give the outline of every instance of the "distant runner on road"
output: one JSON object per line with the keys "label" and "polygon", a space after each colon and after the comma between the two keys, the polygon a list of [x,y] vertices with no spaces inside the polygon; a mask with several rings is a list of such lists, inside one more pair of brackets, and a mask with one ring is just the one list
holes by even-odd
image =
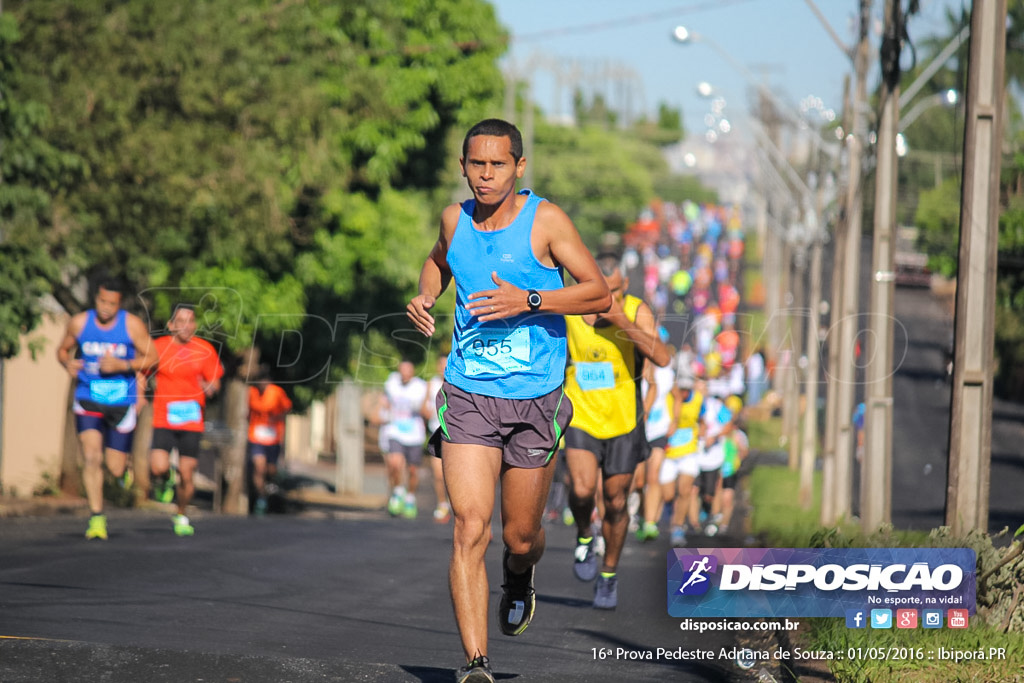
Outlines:
{"label": "distant runner on road", "polygon": [[[194,494],[194,474],[197,468],[204,423],[206,400],[218,391],[224,371],[215,348],[208,342],[195,336],[197,326],[194,308],[186,305],[177,305],[167,326],[171,333],[154,341],[160,359],[155,375],[156,385],[153,397],[153,432],[150,457],[150,467],[154,498],[167,504],[176,497],[177,512],[172,521],[174,533],[180,536],[192,536],[195,530],[185,512]],[[178,472],[181,478],[176,483],[170,465],[170,455],[176,449],[178,453]]]}
{"label": "distant runner on road", "polygon": [[156,363],[158,357],[145,324],[140,318],[121,309],[124,285],[109,279],[98,286],[94,301],[94,308],[77,314],[68,321],[64,337],[57,350],[57,359],[75,380],[74,412],[84,463],[82,478],[91,515],[85,535],[87,539],[108,539],[106,518],[103,512],[103,463],[112,475],[127,486],[128,464],[136,422],[136,404],[138,400],[137,373],[147,370]]}

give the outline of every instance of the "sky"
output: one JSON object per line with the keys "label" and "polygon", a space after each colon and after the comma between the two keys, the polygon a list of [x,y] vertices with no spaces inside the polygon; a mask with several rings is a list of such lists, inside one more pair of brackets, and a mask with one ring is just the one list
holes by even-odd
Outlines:
{"label": "sky", "polygon": [[[561,72],[566,83],[582,83],[585,89],[597,88],[628,110],[653,115],[660,101],[681,110],[688,133],[703,133],[711,99],[698,95],[698,83],[705,82],[732,107],[749,112],[748,95],[752,83],[762,84],[795,109],[805,97],[820,98],[822,108],[841,113],[844,75],[852,74],[852,63],[808,5],[813,1],[841,42],[851,47],[855,42],[859,0],[531,0],[492,0],[500,22],[512,32],[511,50],[502,63],[504,70],[532,76],[534,99],[549,117],[570,112],[571,84],[561,88],[561,99],[554,74]],[[912,18],[908,28],[912,41],[947,32],[945,14],[947,6],[959,14],[962,4],[970,5],[969,0],[920,0],[920,12]],[[884,0],[873,0],[872,16],[874,20],[873,57],[877,50]],[[698,37],[685,44],[672,40],[673,29],[681,24]],[[875,60],[869,72],[869,87],[878,81],[878,66]]]}

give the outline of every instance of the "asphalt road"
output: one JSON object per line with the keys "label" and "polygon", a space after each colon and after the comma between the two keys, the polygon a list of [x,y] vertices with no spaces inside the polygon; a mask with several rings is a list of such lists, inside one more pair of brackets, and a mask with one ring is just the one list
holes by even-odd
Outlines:
{"label": "asphalt road", "polygon": [[[946,303],[927,289],[897,288],[895,295],[895,316],[898,322],[894,343],[893,414],[893,471],[892,522],[899,529],[931,529],[945,524],[945,504],[948,462],[951,386],[945,379],[945,350],[953,328],[952,314]],[[997,533],[1008,526],[1011,533],[1024,522],[1024,501],[1020,493],[1024,488],[1024,453],[1019,446],[1024,440],[1024,406],[996,399],[993,408],[988,532]]]}
{"label": "asphalt road", "polygon": [[[897,529],[929,530],[944,525],[949,442],[951,387],[945,378],[945,352],[953,331],[953,304],[926,288],[896,287],[894,297],[893,406],[891,519]],[[1024,441],[1024,405],[996,399],[993,405],[992,452],[990,476],[989,533],[997,533],[1007,527],[1011,532],[1024,523],[1024,501],[1019,493],[1024,487],[1024,451],[1019,447]],[[864,234],[861,256],[860,312],[865,316],[861,326],[862,334],[866,334],[872,252],[872,237]],[[856,401],[864,401],[863,370],[857,375]],[[832,271],[831,253],[826,252],[825,274]],[[830,277],[824,277],[824,297],[829,298]],[[859,506],[854,489],[854,510]],[[818,394],[824,395],[824,384]]]}
{"label": "asphalt road", "polygon": [[[427,514],[414,521],[391,519],[379,511],[340,511],[243,518],[198,513],[194,538],[175,538],[165,515],[146,510],[116,510],[110,513],[110,540],[103,542],[83,540],[84,518],[65,516],[4,519],[0,532],[0,682],[17,683],[102,681],[108,683],[256,682],[451,681],[463,658],[448,599],[446,576],[451,527],[432,524]],[[507,638],[492,627],[490,655],[498,681],[748,681],[758,669],[743,673],[730,659],[706,662],[634,661],[594,655],[603,648],[643,651],[733,647],[732,632],[688,633],[666,611],[667,538],[645,545],[629,539],[620,567],[620,604],[613,612],[592,609],[592,588],[571,575],[573,530],[560,525],[548,527],[548,550],[537,571],[538,607],[533,623],[521,637]],[[496,609],[501,542],[488,550],[492,610]],[[716,538],[714,545],[737,545],[738,539]]]}

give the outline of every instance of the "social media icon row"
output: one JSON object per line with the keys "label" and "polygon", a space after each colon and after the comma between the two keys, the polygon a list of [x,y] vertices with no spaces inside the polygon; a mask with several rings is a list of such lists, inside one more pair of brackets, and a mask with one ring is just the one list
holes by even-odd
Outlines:
{"label": "social media icon row", "polygon": [[[895,611],[895,618],[892,609],[873,609],[869,611],[864,609],[848,609],[846,613],[846,627],[851,628],[864,628],[889,629],[894,627],[904,629],[916,629],[919,625],[919,612],[915,609],[900,609]],[[968,609],[949,609],[945,615],[941,609],[925,609],[920,612],[920,625],[924,628],[942,628],[944,619],[948,628],[957,629],[967,629],[969,618]]]}

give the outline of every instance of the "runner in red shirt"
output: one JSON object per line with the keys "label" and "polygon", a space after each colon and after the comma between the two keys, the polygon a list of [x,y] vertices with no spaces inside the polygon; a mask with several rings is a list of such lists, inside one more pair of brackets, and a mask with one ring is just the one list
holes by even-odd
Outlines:
{"label": "runner in red shirt", "polygon": [[256,514],[265,514],[267,510],[267,478],[275,476],[284,436],[286,414],[292,409],[292,403],[283,389],[279,386],[271,383],[266,369],[261,368],[256,384],[249,387],[249,420],[248,451],[252,466],[252,487],[257,497],[253,508]]}
{"label": "runner in red shirt", "polygon": [[[197,324],[193,308],[186,305],[177,305],[168,324],[171,333],[154,341],[160,360],[155,374],[156,387],[153,399],[153,435],[150,458],[154,498],[165,503],[171,502],[177,493],[177,513],[173,519],[174,532],[180,536],[192,536],[194,529],[185,513],[194,493],[194,473],[197,467],[204,422],[206,399],[220,389],[220,380],[224,372],[216,349],[208,342],[195,336]],[[170,452],[177,449],[179,478],[172,475],[170,464]]]}

